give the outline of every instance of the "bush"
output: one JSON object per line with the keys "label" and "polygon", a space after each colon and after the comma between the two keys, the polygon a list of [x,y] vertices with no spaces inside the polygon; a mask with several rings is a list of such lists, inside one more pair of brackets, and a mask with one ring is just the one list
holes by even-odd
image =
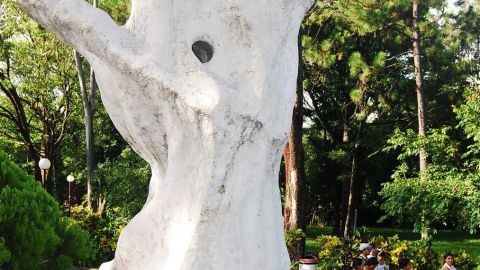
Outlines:
{"label": "bush", "polygon": [[0,269],[70,269],[74,263],[81,265],[92,259],[93,249],[87,233],[78,226],[62,216],[60,207],[53,197],[44,190],[41,185],[23,171],[16,165],[8,160],[7,156],[0,151]]}
{"label": "bush", "polygon": [[[386,238],[379,236],[371,237],[367,239],[345,240],[335,236],[328,236],[322,235],[317,238],[318,243],[322,248],[318,255],[319,259],[318,270],[350,269],[351,259],[359,255],[358,248],[360,242],[375,243],[377,247],[386,251],[387,255],[386,260],[392,270],[398,269],[397,263],[400,258],[410,258],[414,270],[437,270],[441,268],[443,255],[439,254],[428,248],[424,241],[410,241],[400,240],[397,236]],[[454,255],[456,268],[460,270],[471,270],[475,269],[476,265],[472,260],[468,253],[462,250],[452,252]]]}
{"label": "bush", "polygon": [[296,261],[298,252],[298,248],[302,241],[306,236],[306,234],[299,228],[293,228],[295,229],[290,229],[286,231],[285,232],[285,241],[289,255],[291,259]]}
{"label": "bush", "polygon": [[358,255],[356,251],[359,241],[355,241],[342,239],[336,236],[321,235],[317,239],[318,243],[322,248],[318,255],[319,260],[318,269],[321,270],[347,269],[351,269],[349,267],[352,263],[352,259]]}
{"label": "bush", "polygon": [[108,261],[113,259],[117,242],[121,232],[131,218],[129,215],[117,207],[112,209],[108,208],[102,215],[87,208],[80,205],[71,208],[71,216],[74,221],[84,229],[89,231],[96,248],[97,259],[96,263]]}

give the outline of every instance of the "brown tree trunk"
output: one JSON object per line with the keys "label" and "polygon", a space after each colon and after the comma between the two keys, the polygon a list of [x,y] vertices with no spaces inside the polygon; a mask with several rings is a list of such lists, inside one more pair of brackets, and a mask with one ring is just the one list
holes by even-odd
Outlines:
{"label": "brown tree trunk", "polygon": [[[415,73],[416,84],[415,91],[416,89],[417,103],[418,125],[418,132],[419,136],[425,136],[426,132],[426,119],[425,98],[423,86],[421,60],[421,54],[419,21],[420,21],[419,14],[419,0],[414,0],[412,8],[413,14],[413,27],[412,31],[413,39],[413,53]],[[424,174],[427,168],[427,158],[426,153],[424,148],[421,147],[419,157],[419,174],[421,180],[425,178]],[[424,226],[421,230],[421,240],[428,240],[429,238],[428,228]],[[426,218],[422,215],[422,222]],[[429,241],[428,246],[432,243]]]}
{"label": "brown tree trunk", "polygon": [[349,238],[352,232],[353,226],[353,210],[355,207],[355,200],[356,196],[358,192],[356,191],[357,185],[358,158],[358,154],[359,140],[361,128],[361,122],[357,129],[356,139],[352,155],[352,161],[350,170],[350,174],[348,180],[348,196],[346,208],[345,219],[343,230],[343,234],[344,238]]}
{"label": "brown tree trunk", "polygon": [[[416,92],[417,100],[418,127],[418,134],[421,136],[425,136],[426,132],[426,114],[424,96],[424,90],[422,86],[423,82],[422,81],[421,53],[420,40],[419,17],[418,10],[419,4],[419,0],[415,0],[413,3],[413,28],[412,32],[413,36],[413,53],[416,84],[415,88]],[[427,165],[427,159],[425,149],[420,149],[419,161],[420,175],[426,171]]]}
{"label": "brown tree trunk", "polygon": [[[340,218],[339,227],[337,231],[337,236],[345,236],[346,226],[346,222],[348,218],[349,199],[351,194],[351,186],[350,188],[351,179],[350,177],[352,168],[347,172],[348,168],[347,165],[344,165],[344,169],[342,173],[343,179],[341,189],[341,199]],[[345,106],[342,112],[343,128],[341,141],[344,145],[348,145],[351,141],[350,128],[348,124],[348,114],[351,106]]]}
{"label": "brown tree trunk", "polygon": [[[303,83],[302,60],[300,40],[301,32],[299,33],[299,62],[296,97],[292,120],[292,124],[288,142],[284,150],[285,170],[286,179],[285,180],[285,193],[284,216],[284,229],[287,230],[295,228],[300,228],[305,232],[306,228],[305,215],[305,194],[304,171],[304,151],[302,142],[303,112]],[[297,254],[294,254],[295,260],[302,256],[304,249],[305,243],[304,238],[297,248]]]}

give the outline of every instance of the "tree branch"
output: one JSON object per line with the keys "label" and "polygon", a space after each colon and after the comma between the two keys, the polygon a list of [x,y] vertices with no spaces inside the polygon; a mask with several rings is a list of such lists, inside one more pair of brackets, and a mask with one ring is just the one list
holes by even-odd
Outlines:
{"label": "tree branch", "polygon": [[318,120],[322,127],[328,134],[331,137],[333,141],[337,141],[337,138],[335,133],[334,132],[334,131],[328,123],[323,117],[317,104],[317,102],[313,94],[311,89],[307,89],[307,93],[309,94],[310,98],[312,101],[313,108],[317,116]]}
{"label": "tree branch", "polygon": [[15,125],[19,126],[18,125],[18,122],[13,113],[11,112],[6,108],[2,106],[0,106],[0,110],[4,112],[0,112],[0,116],[4,117],[15,123]]}
{"label": "tree branch", "polygon": [[22,142],[20,143],[25,144],[21,139],[13,136],[9,134],[2,130],[0,130],[0,135],[1,135],[9,139],[17,142]]}

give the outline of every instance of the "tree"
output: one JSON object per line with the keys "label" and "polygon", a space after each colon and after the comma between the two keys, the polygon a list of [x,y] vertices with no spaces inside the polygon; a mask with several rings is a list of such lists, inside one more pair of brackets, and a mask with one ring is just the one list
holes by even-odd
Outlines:
{"label": "tree", "polygon": [[[399,111],[410,104],[398,102],[398,93],[406,89],[404,73],[407,65],[402,57],[407,49],[403,32],[398,30],[401,21],[408,10],[408,5],[391,1],[379,3],[375,1],[321,1],[307,19],[307,35],[304,39],[307,83],[306,89],[309,96],[309,101],[307,113],[314,124],[311,129],[319,129],[323,137],[312,131],[310,139],[315,145],[330,153],[325,157],[333,170],[324,172],[319,179],[332,179],[334,183],[328,184],[334,190],[341,191],[332,196],[327,203],[333,206],[334,228],[336,233],[348,238],[353,226],[353,213],[360,201],[363,187],[373,177],[366,173],[365,169],[375,167],[374,163],[381,152],[380,145],[394,125],[409,120],[392,109],[398,103]],[[378,168],[383,171],[389,168]]]}
{"label": "tree", "polygon": [[[476,213],[470,206],[474,203],[478,203],[478,177],[475,172],[476,168],[471,167],[471,158],[465,149],[474,149],[474,145],[457,127],[464,128],[468,137],[469,132],[465,124],[470,122],[475,112],[469,100],[475,100],[472,90],[478,91],[477,83],[479,62],[477,58],[469,56],[478,51],[478,27],[472,27],[479,15],[470,7],[466,7],[457,15],[445,13],[440,17],[430,16],[424,25],[425,70],[425,84],[429,89],[436,90],[436,94],[430,96],[434,103],[429,106],[435,117],[430,120],[432,127],[424,136],[418,136],[412,129],[398,130],[390,137],[387,151],[397,151],[400,164],[392,175],[393,182],[385,185],[381,194],[386,200],[383,207],[387,215],[412,222],[416,231],[421,231],[424,237],[435,232],[435,226],[442,223],[467,229],[473,232],[471,225],[477,223]],[[425,173],[419,173],[411,158],[419,155],[422,148],[430,161]],[[435,18],[445,19],[441,24]],[[466,113],[465,108],[469,108],[470,113]],[[465,218],[467,215],[474,218]]]}
{"label": "tree", "polygon": [[61,149],[71,111],[72,92],[77,88],[72,70],[73,64],[69,59],[68,48],[49,33],[27,19],[11,1],[2,1],[3,12],[0,25],[1,29],[0,47],[0,89],[3,94],[0,98],[0,133],[11,142],[20,144],[27,152],[32,165],[29,170],[33,169],[37,180],[41,180],[40,170],[37,165],[40,157],[47,157],[52,160],[53,165],[46,184],[47,190],[52,193],[55,187],[55,169],[60,161],[57,155]]}
{"label": "tree", "polygon": [[0,151],[0,165],[2,169],[0,173],[0,268],[5,269],[67,269],[72,268],[73,263],[79,264],[86,263],[92,258],[93,248],[87,233],[74,224],[70,220],[63,217],[58,204],[35,180],[10,161],[2,151]]}

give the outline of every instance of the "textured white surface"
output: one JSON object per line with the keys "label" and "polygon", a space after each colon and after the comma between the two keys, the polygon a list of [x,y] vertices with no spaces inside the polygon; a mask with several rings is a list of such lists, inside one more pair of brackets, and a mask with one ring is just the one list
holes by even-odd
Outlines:
{"label": "textured white surface", "polygon": [[[311,1],[307,0],[189,0],[180,1],[152,0],[133,1],[131,18],[123,28],[116,26],[106,14],[81,0],[17,0],[24,10],[46,27],[50,29],[85,56],[95,69],[104,104],[115,125],[122,135],[151,166],[152,174],[148,199],[143,209],[124,229],[119,240],[114,261],[103,265],[101,269],[213,270],[217,269],[276,270],[289,269],[289,260],[283,237],[281,207],[277,180],[282,150],[289,131],[297,70],[297,36],[300,22]],[[203,64],[193,54],[191,47],[196,40],[205,40],[214,47],[214,55],[210,62]]]}

